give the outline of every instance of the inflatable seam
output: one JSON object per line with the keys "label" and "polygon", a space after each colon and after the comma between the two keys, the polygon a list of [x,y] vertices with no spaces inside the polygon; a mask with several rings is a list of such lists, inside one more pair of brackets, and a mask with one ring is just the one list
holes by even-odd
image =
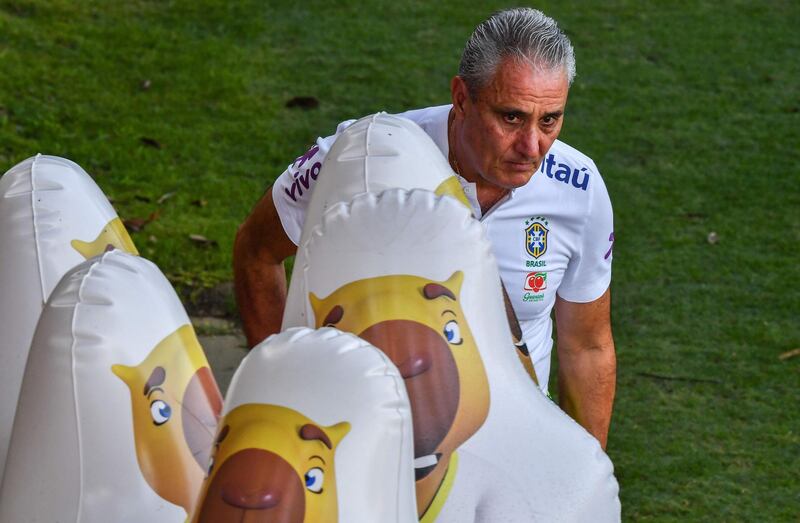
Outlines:
{"label": "inflatable seam", "polygon": [[371,116],[370,122],[367,126],[364,134],[365,138],[364,151],[365,149],[364,160],[364,177],[363,175],[364,184],[363,191],[365,192],[369,191],[370,183],[370,171],[369,167],[370,161],[370,148],[371,132],[379,113]]}
{"label": "inflatable seam", "polygon": [[309,294],[308,289],[309,288],[308,275],[309,266],[308,261],[308,245],[312,240],[320,224],[317,224],[312,230],[308,238],[301,248],[302,248],[304,256],[303,264],[298,275],[301,279],[302,283],[303,294],[300,298],[301,302],[302,319],[304,319],[307,326],[315,326],[311,322],[311,318],[313,317],[316,323],[316,318],[311,308],[311,304],[308,295]]}
{"label": "inflatable seam", "polygon": [[39,212],[38,211],[36,203],[37,192],[36,187],[36,170],[39,158],[42,156],[39,152],[33,159],[31,166],[31,199],[32,223],[34,242],[36,252],[37,270],[42,299],[42,307],[46,304],[48,296],[44,280],[44,272],[42,266],[42,262],[39,233],[37,226]]}
{"label": "inflatable seam", "polygon": [[[139,275],[140,271],[130,263],[129,257],[127,258],[125,251],[122,251],[115,247],[113,250],[107,251],[107,255],[103,257],[104,261],[110,265],[121,270],[137,275]],[[143,258],[144,261],[150,261]]]}
{"label": "inflatable seam", "polygon": [[84,287],[94,271],[102,262],[106,255],[103,255],[100,259],[91,265],[81,281],[77,293],[77,300],[74,308],[70,333],[72,337],[72,344],[70,348],[71,364],[71,373],[73,400],[75,411],[76,432],[78,441],[79,484],[79,491],[77,513],[77,521],[82,521],[84,476],[83,457],[83,445],[80,421],[79,402],[78,402],[76,382],[76,363],[75,352],[77,343],[76,328],[77,319],[80,306],[84,304],[83,297]]}
{"label": "inflatable seam", "polygon": [[[403,403],[398,401],[395,411],[400,420],[401,451],[398,455],[399,460],[397,472],[397,485],[402,485],[403,475],[403,470],[406,465],[402,461],[405,455],[402,451],[405,447],[406,443],[406,424],[403,415]],[[400,400],[405,394],[405,386],[396,379],[396,376],[391,374],[389,364],[394,365],[388,357],[379,348],[378,350],[384,357],[387,362],[385,366],[384,375],[391,377],[394,384],[398,400]],[[399,515],[402,502],[402,493],[401,489],[397,489],[395,511]],[[407,431],[412,433],[412,458],[413,456],[413,426]],[[412,415],[409,407],[407,418],[410,420]]]}

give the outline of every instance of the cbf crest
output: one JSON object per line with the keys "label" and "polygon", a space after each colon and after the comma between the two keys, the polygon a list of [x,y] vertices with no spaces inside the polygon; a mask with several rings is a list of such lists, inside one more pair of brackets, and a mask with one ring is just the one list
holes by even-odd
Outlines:
{"label": "cbf crest", "polygon": [[527,253],[534,258],[538,258],[546,252],[547,248],[548,235],[549,229],[547,228],[548,222],[544,217],[532,217],[525,221],[526,228],[525,233],[526,238],[525,243]]}

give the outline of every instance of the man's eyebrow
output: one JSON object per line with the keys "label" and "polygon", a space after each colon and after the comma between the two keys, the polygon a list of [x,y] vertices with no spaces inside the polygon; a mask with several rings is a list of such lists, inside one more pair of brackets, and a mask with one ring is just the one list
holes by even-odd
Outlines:
{"label": "man's eyebrow", "polygon": [[509,106],[497,106],[492,109],[497,113],[504,115],[509,114],[517,116],[521,116],[525,117],[530,115],[531,113],[518,108],[513,107]]}
{"label": "man's eyebrow", "polygon": [[543,115],[543,118],[551,117],[552,118],[559,118],[564,115],[564,111],[562,110],[558,110],[556,111],[548,112]]}
{"label": "man's eyebrow", "polygon": [[[532,113],[519,109],[512,107],[499,106],[494,108],[495,112],[502,115],[506,115],[508,114],[520,117],[529,117]],[[561,108],[559,110],[547,112],[541,118],[559,118],[563,116],[564,112]]]}
{"label": "man's eyebrow", "polygon": [[145,383],[143,392],[146,397],[152,389],[164,383],[166,373],[163,367],[158,366],[153,369],[151,374]]}

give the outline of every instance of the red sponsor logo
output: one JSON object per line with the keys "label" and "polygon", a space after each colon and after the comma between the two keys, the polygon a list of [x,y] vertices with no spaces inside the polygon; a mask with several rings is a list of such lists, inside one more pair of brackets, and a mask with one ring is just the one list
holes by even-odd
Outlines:
{"label": "red sponsor logo", "polygon": [[531,272],[527,274],[525,281],[524,289],[536,292],[547,288],[546,282],[547,278],[547,272]]}

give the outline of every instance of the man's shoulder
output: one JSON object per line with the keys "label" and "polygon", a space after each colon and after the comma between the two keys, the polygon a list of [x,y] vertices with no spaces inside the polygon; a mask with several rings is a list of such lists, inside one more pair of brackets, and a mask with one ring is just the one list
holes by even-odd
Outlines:
{"label": "man's shoulder", "polygon": [[444,105],[434,106],[409,110],[393,114],[396,116],[408,119],[418,124],[430,122],[438,122],[442,120],[446,120],[452,106],[451,104],[446,104]]}
{"label": "man's shoulder", "polygon": [[447,126],[448,118],[452,105],[443,105],[411,110],[401,113],[395,115],[412,121],[418,125],[433,141],[444,156],[447,156],[449,149],[447,134]]}
{"label": "man's shoulder", "polygon": [[558,182],[554,187],[573,193],[576,197],[582,194],[590,194],[598,186],[604,186],[601,176],[594,161],[587,155],[562,141],[556,140],[551,147],[542,162],[539,171],[542,179],[546,178],[551,182]]}
{"label": "man's shoulder", "polygon": [[560,162],[566,163],[574,167],[590,167],[593,171],[597,172],[597,168],[593,159],[574,147],[560,140],[556,140],[553,144],[547,154],[554,154]]}
{"label": "man's shoulder", "polygon": [[[449,148],[447,142],[447,122],[449,113],[452,106],[451,104],[444,105],[413,109],[397,113],[387,113],[393,116],[403,118],[411,121],[418,125],[434,142],[445,156]],[[338,124],[335,134],[327,137],[318,139],[318,144],[323,154],[326,154],[335,139],[345,130],[360,119],[349,119]],[[361,118],[369,118],[375,115],[369,115]]]}

